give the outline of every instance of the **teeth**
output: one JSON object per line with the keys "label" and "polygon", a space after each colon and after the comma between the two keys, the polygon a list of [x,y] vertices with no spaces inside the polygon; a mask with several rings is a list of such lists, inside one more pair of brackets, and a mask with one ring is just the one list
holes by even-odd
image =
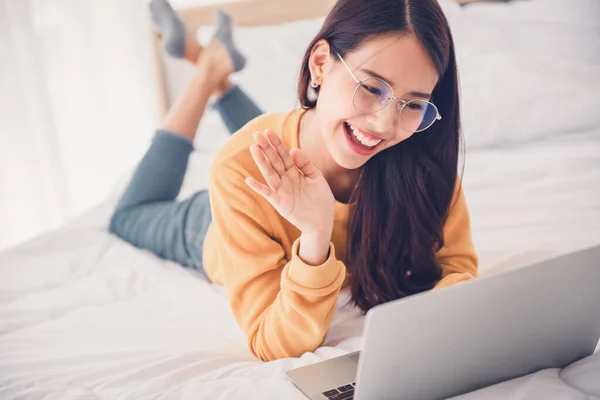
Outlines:
{"label": "teeth", "polygon": [[373,147],[381,142],[381,139],[370,139],[368,138],[363,134],[355,127],[349,124],[348,124],[353,134],[357,139],[359,141],[364,145],[368,147]]}

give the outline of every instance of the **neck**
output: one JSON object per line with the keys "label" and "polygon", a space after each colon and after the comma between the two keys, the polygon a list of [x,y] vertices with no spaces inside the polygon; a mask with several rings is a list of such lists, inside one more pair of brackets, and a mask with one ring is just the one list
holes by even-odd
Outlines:
{"label": "neck", "polygon": [[349,170],[342,167],[333,159],[324,141],[323,135],[319,128],[315,110],[312,109],[305,112],[300,122],[299,137],[299,147],[322,173],[330,186],[336,199],[341,202],[347,202],[360,177],[360,170]]}

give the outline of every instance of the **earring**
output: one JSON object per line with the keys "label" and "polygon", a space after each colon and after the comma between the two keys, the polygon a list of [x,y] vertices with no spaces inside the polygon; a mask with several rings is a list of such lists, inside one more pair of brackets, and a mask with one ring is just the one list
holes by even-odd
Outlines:
{"label": "earring", "polygon": [[317,83],[315,79],[311,77],[310,82],[310,86],[311,87],[307,88],[307,93],[306,93],[308,101],[316,102],[316,101],[318,97],[319,89],[320,85]]}

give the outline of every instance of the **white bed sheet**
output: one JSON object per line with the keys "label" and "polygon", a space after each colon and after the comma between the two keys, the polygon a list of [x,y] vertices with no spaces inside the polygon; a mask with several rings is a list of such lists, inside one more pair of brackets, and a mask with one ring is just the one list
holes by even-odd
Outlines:
{"label": "white bed sheet", "polygon": [[[339,307],[323,348],[297,359],[286,359],[264,364],[254,360],[247,349],[244,336],[231,316],[222,288],[208,284],[192,272],[133,247],[106,233],[107,221],[114,203],[111,199],[70,225],[0,254],[0,399],[96,399],[187,399],[272,398],[303,399],[285,377],[285,371],[291,368],[360,349],[363,319],[355,309]],[[481,273],[489,274],[597,243],[600,238],[600,139],[597,131],[558,138],[526,147],[489,150],[472,154],[465,177],[465,185],[472,214],[475,238],[482,261]],[[584,399],[581,393],[561,383],[557,370],[547,370],[526,378],[489,388],[485,398],[561,398]],[[210,158],[203,154],[195,153],[184,185],[183,196],[205,184],[205,167]]]}
{"label": "white bed sheet", "polygon": [[[273,398],[304,399],[285,378],[285,370],[326,358],[337,356],[360,348],[363,319],[355,309],[340,307],[347,299],[347,293],[342,294],[339,307],[324,346],[299,358],[262,363],[253,359],[246,347],[245,337],[233,320],[222,288],[208,284],[192,272],[122,242],[105,232],[108,219],[122,185],[128,180],[125,176],[109,200],[65,227],[0,254],[0,399],[268,399]],[[481,274],[496,273],[581,248],[600,243],[600,129],[590,120],[578,128],[541,131],[522,139],[498,140],[499,130],[481,140],[476,137],[467,157],[464,184],[471,213],[474,239],[481,260]],[[459,48],[463,62],[469,69],[469,53],[481,61],[483,53],[476,49],[486,41],[468,42],[467,23],[484,24],[507,34],[493,44],[497,50],[508,43],[519,43],[521,50],[534,46],[543,61],[555,49],[536,45],[548,33],[557,39],[585,37],[588,42],[562,48],[562,57],[577,59],[582,71],[589,73],[590,63],[597,63],[594,53],[585,52],[591,41],[600,39],[597,20],[593,16],[599,2],[579,0],[582,7],[575,12],[571,1],[551,0],[522,1],[507,5],[477,5],[461,10],[452,3],[443,0],[459,43],[470,43]],[[286,63],[297,64],[289,53],[280,66],[255,56],[240,80],[268,111],[293,107],[294,73],[284,69]],[[467,395],[463,399],[577,399],[592,398],[565,384],[556,370],[547,370]],[[216,113],[208,112],[203,119],[197,144],[200,151],[193,154],[181,194],[182,198],[205,186],[211,154],[227,137]],[[519,20],[537,24],[532,35],[517,41],[520,25],[506,27],[507,20]],[[301,55],[303,39],[288,30],[277,39],[289,38],[289,49]],[[273,32],[268,26],[263,32],[246,31],[244,49]],[[281,82],[274,82],[281,92],[269,91],[263,76],[279,76],[277,69],[282,67]],[[598,80],[586,74],[587,90],[598,90]],[[464,109],[474,128],[480,121],[468,106]],[[599,371],[599,358],[585,365],[586,371]],[[600,398],[600,388],[592,385],[587,393]],[[485,78],[485,71],[472,69],[471,77]],[[566,76],[567,83],[582,86],[581,80]],[[464,82],[474,88],[479,82],[470,78]],[[307,28],[303,23],[296,23],[295,30]],[[490,62],[478,64],[491,69]],[[478,101],[463,99],[473,106]]]}

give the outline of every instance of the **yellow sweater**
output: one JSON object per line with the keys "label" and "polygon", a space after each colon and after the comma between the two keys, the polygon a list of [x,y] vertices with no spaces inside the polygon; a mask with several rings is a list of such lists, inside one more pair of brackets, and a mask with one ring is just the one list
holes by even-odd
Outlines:
{"label": "yellow sweater", "polygon": [[[263,115],[251,121],[234,135],[218,153],[211,167],[209,189],[213,219],[205,240],[204,268],[211,281],[225,286],[235,318],[247,336],[250,349],[255,356],[265,361],[288,357],[299,356],[320,346],[332,321],[339,292],[346,279],[345,254],[346,227],[349,215],[349,205],[336,202],[334,227],[330,247],[329,259],[319,266],[306,265],[298,256],[299,230],[282,217],[267,201],[246,186],[245,178],[251,176],[260,182],[265,183],[248,150],[253,141],[252,133],[269,128],[279,134],[288,149],[298,146],[299,123],[303,110],[296,109],[290,112]],[[477,274],[477,259],[472,242],[468,210],[461,191],[444,227],[445,245],[437,254],[443,269],[443,277],[435,288],[474,278]]]}

